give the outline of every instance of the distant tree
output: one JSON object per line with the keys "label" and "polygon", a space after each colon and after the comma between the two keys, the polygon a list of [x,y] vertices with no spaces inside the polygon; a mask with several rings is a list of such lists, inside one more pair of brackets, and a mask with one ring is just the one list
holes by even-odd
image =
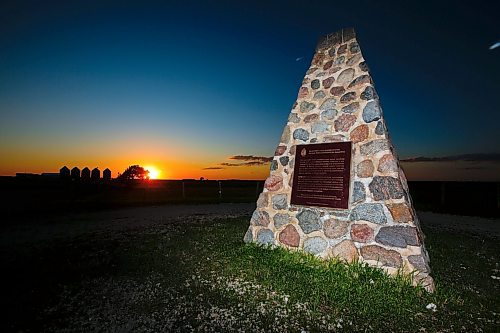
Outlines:
{"label": "distant tree", "polygon": [[131,166],[130,166],[121,174],[118,177],[119,180],[129,180],[138,179],[140,180],[149,179],[149,171],[138,165],[133,165]]}

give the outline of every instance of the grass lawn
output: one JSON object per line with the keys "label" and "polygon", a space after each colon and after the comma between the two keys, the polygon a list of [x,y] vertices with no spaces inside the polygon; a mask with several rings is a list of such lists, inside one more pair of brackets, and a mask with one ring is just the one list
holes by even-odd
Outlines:
{"label": "grass lawn", "polygon": [[500,328],[500,274],[499,259],[500,247],[498,239],[429,228],[424,229],[437,289],[432,295],[419,288],[411,287],[407,278],[390,278],[378,270],[358,264],[346,265],[334,262],[322,262],[305,254],[277,249],[266,249],[243,244],[242,239],[248,225],[249,216],[226,219],[215,219],[203,216],[194,216],[146,228],[107,232],[101,231],[70,238],[61,237],[46,241],[0,246],[3,266],[2,303],[5,317],[1,322],[1,331],[121,331],[203,331],[294,332],[308,331],[425,332],[498,332]]}

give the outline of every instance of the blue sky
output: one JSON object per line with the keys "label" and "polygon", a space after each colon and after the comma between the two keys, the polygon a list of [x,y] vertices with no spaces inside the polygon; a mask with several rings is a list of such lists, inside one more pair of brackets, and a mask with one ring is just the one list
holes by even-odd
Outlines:
{"label": "blue sky", "polygon": [[278,2],[241,1],[207,2],[174,1],[170,2],[48,1],[13,1],[0,4],[0,116],[0,154],[3,159],[0,174],[11,174],[22,167],[26,170],[58,169],[62,164],[104,161],[117,169],[138,160],[146,162],[157,157],[154,163],[174,163],[172,156],[193,161],[192,172],[235,155],[268,156],[272,154],[320,36],[350,26],[355,28],[379,95],[392,139],[401,157],[454,155],[472,153],[498,153],[500,112],[497,99],[500,82],[500,49],[488,50],[500,37],[500,25],[495,15],[499,11],[492,2],[379,2],[296,1]]}

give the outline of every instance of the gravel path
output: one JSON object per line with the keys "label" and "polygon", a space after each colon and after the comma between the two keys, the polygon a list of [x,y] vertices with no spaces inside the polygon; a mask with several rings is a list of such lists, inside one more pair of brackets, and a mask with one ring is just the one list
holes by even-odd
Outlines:
{"label": "gravel path", "polygon": [[454,231],[468,232],[481,235],[485,235],[491,237],[500,238],[500,219],[475,217],[473,216],[464,216],[427,212],[419,211],[417,213],[424,229],[427,227],[443,229]]}
{"label": "gravel path", "polygon": [[[81,214],[68,214],[53,218],[41,219],[32,223],[8,226],[4,227],[0,234],[0,244],[4,246],[15,243],[33,242],[59,238],[75,237],[89,233],[116,232],[170,223],[189,216],[202,216],[218,218],[250,215],[255,208],[255,203],[224,203],[220,204],[180,205],[169,205],[149,207],[138,207]],[[424,230],[428,227],[467,232],[500,238],[500,219],[489,219],[477,217],[451,215],[426,212],[417,212]]]}

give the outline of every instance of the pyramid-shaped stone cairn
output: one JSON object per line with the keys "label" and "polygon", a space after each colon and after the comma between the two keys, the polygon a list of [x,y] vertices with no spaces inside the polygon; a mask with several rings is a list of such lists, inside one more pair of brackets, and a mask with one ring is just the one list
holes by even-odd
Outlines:
{"label": "pyramid-shaped stone cairn", "polygon": [[423,234],[409,194],[407,182],[390,139],[376,92],[366,63],[362,55],[353,29],[344,29],[323,37],[318,44],[315,55],[299,90],[297,100],[292,109],[272,161],[270,174],[260,195],[247,232],[244,237],[245,242],[254,242],[265,245],[277,245],[292,249],[300,249],[326,259],[335,257],[348,262],[360,260],[374,266],[381,267],[390,274],[396,274],[398,270],[415,276],[414,282],[423,284],[427,290],[433,290],[434,284],[430,276],[429,259],[423,243]]}

